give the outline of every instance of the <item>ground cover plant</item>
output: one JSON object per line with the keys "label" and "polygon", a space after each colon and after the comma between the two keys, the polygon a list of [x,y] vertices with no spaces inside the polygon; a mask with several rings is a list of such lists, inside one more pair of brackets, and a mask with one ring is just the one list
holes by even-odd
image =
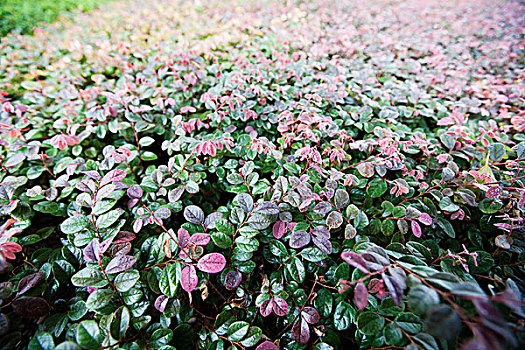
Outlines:
{"label": "ground cover plant", "polygon": [[523,3],[519,1],[413,1],[209,2],[145,1],[115,1],[70,23],[46,27],[31,36],[8,36],[0,44],[0,216],[0,344],[7,349],[350,349],[509,349],[523,347],[523,272],[525,183],[524,41]]}
{"label": "ground cover plant", "polygon": [[4,36],[13,31],[18,33],[25,34],[33,33],[34,27],[36,27],[42,22],[53,22],[62,14],[75,10],[87,11],[96,7],[108,1],[109,0],[3,0],[0,3],[0,36]]}

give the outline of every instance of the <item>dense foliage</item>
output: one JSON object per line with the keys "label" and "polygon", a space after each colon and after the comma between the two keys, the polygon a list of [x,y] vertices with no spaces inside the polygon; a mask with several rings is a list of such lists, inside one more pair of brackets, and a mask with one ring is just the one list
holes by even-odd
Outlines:
{"label": "dense foliage", "polygon": [[39,25],[40,22],[53,22],[62,14],[67,11],[78,10],[86,11],[95,8],[99,5],[109,0],[2,0],[0,3],[0,37],[4,36],[13,31],[19,33],[32,33],[34,27]]}
{"label": "dense foliage", "polygon": [[231,0],[211,3],[142,0],[112,3],[60,28],[51,26],[33,36],[4,37],[0,49],[1,160],[0,183],[1,226],[0,343],[5,348],[56,349],[189,349],[328,349],[332,348],[505,349],[523,346],[525,146],[523,10],[521,1],[336,1],[235,3]]}

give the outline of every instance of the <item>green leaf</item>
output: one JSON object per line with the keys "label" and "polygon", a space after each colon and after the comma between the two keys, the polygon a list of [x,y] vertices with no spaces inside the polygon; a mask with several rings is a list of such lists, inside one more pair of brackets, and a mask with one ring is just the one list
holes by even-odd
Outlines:
{"label": "green leaf", "polygon": [[106,286],[108,283],[103,273],[98,269],[89,266],[74,274],[71,279],[72,284],[78,287],[89,287],[87,286],[99,288]]}
{"label": "green leaf", "polygon": [[407,313],[403,312],[403,313],[398,314],[395,319],[396,324],[401,328],[408,333],[415,334],[421,331],[422,326],[422,322],[420,318],[414,314],[410,313]]}
{"label": "green leaf", "polygon": [[453,227],[451,223],[445,219],[438,217],[436,221],[438,225],[449,237],[454,238],[455,238],[455,232]]}
{"label": "green leaf", "polygon": [[253,326],[252,326],[244,338],[241,342],[241,345],[245,347],[252,347],[256,345],[260,340],[262,336],[262,331],[259,327]]}
{"label": "green leaf", "polygon": [[110,332],[112,337],[117,340],[125,338],[126,332],[129,326],[130,322],[130,314],[128,308],[124,306],[118,309],[114,314],[110,326]]}
{"label": "green leaf", "polygon": [[312,262],[319,262],[325,259],[328,256],[322,251],[316,247],[308,247],[310,248],[306,248],[301,251],[301,256],[306,260]]}
{"label": "green leaf", "polygon": [[31,340],[28,345],[27,349],[30,350],[51,350],[55,349],[55,347],[52,335],[48,333],[37,333]]}
{"label": "green leaf", "polygon": [[157,329],[152,335],[150,338],[149,344],[148,344],[150,348],[155,349],[161,348],[163,346],[168,344],[171,340],[173,336],[173,334],[172,330],[168,329]]}
{"label": "green leaf", "polygon": [[121,214],[121,210],[113,210],[103,215],[102,215],[96,220],[96,224],[97,228],[102,229],[110,227],[111,225],[117,221]]}
{"label": "green leaf", "polygon": [[366,335],[372,335],[381,332],[384,326],[385,322],[384,318],[372,312],[366,311],[367,312],[360,313],[357,318],[357,327],[360,331]]}
{"label": "green leaf", "polygon": [[383,335],[385,339],[386,344],[389,345],[399,345],[403,340],[404,336],[402,332],[395,324],[396,323],[388,323],[385,327],[383,331]]}
{"label": "green leaf", "polygon": [[176,291],[179,284],[181,272],[181,268],[179,263],[175,264],[167,264],[163,270],[159,280],[159,287],[162,293],[171,298],[175,296]]}
{"label": "green leaf", "polygon": [[492,161],[497,162],[501,160],[506,154],[505,147],[506,146],[500,143],[494,143],[489,146],[490,158]]}
{"label": "green leaf", "polygon": [[211,238],[216,246],[222,249],[226,249],[231,247],[232,246],[232,242],[231,238],[227,234],[220,232],[216,232],[211,235]]}
{"label": "green leaf", "polygon": [[115,278],[114,282],[116,289],[120,292],[125,292],[132,288],[136,283],[139,280],[140,276],[139,272],[135,270],[129,270],[121,273]]}
{"label": "green leaf", "polygon": [[76,215],[74,216],[69,218],[64,221],[60,226],[62,232],[66,234],[73,234],[82,231],[89,223],[89,222],[88,218],[82,215]]}
{"label": "green leaf", "polygon": [[425,333],[421,333],[416,335],[413,339],[421,346],[423,350],[439,350],[439,346],[436,341],[431,335]]}
{"label": "green leaf", "polygon": [[88,296],[86,303],[86,307],[89,309],[98,309],[103,307],[109,304],[114,293],[112,290],[108,289],[97,289]]}
{"label": "green leaf", "polygon": [[368,186],[366,191],[368,195],[369,195],[373,198],[378,198],[382,196],[387,190],[387,185],[385,181],[382,179],[376,178],[371,181],[370,182]]}
{"label": "green leaf", "polygon": [[341,331],[347,329],[353,321],[356,312],[353,308],[349,303],[345,301],[341,301],[337,306],[334,313],[334,325],[337,330]]}
{"label": "green leaf", "polygon": [[479,204],[479,208],[483,213],[487,214],[491,214],[495,213],[503,207],[503,202],[496,198],[484,198]]}
{"label": "green leaf", "polygon": [[415,285],[410,291],[408,295],[408,305],[412,311],[419,315],[423,316],[427,314],[428,310],[436,305],[440,302],[439,294],[433,289],[423,285]]}
{"label": "green leaf", "polygon": [[314,300],[314,306],[323,317],[328,317],[332,314],[333,304],[333,300],[331,292],[327,289],[322,288],[324,289],[320,289],[317,293],[317,297]]}
{"label": "green leaf", "polygon": [[227,332],[228,334],[228,338],[230,341],[237,342],[241,341],[248,333],[250,327],[248,323],[244,321],[239,321],[232,323],[229,327]]}
{"label": "green leaf", "polygon": [[460,208],[457,204],[453,203],[451,198],[449,197],[445,197],[440,201],[439,206],[442,210],[449,212],[455,212],[459,210]]}
{"label": "green leaf", "polygon": [[76,341],[82,348],[87,349],[100,349],[102,342],[103,338],[100,332],[98,324],[94,321],[90,320],[86,320],[81,322],[77,327],[76,334]]}

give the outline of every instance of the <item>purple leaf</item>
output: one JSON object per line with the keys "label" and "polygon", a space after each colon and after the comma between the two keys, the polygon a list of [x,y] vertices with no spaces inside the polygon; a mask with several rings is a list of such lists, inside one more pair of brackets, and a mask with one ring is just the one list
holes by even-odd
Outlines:
{"label": "purple leaf", "polygon": [[301,345],[307,344],[310,338],[310,333],[308,324],[303,318],[299,318],[292,328],[292,331],[293,337],[296,342],[297,343]]}
{"label": "purple leaf", "polygon": [[418,238],[420,238],[422,234],[421,228],[418,222],[414,220],[411,220],[411,228],[414,235]]}
{"label": "purple leaf", "polygon": [[312,240],[313,240],[313,243],[322,251],[328,255],[330,255],[332,252],[332,246],[331,242],[327,239],[323,237],[316,237],[314,236]]}
{"label": "purple leaf", "polygon": [[11,305],[15,313],[24,318],[39,318],[46,315],[49,311],[50,307],[46,300],[40,297],[25,297],[14,300]]}
{"label": "purple leaf", "polygon": [[189,265],[183,268],[180,279],[182,287],[185,291],[189,293],[193,291],[197,285],[198,283],[198,278],[196,270],[194,266],[193,265]]}
{"label": "purple leaf", "polygon": [[301,248],[305,246],[310,243],[311,239],[310,235],[305,231],[301,230],[299,230],[292,233],[290,239],[289,243],[290,247],[296,249]]}
{"label": "purple leaf", "polygon": [[99,254],[101,255],[105,253],[113,242],[113,238],[111,237],[107,239],[100,243],[99,248]]}
{"label": "purple leaf", "polygon": [[99,181],[101,179],[101,175],[96,171],[84,171],[83,173],[90,178],[96,181]]}
{"label": "purple leaf", "polygon": [[100,244],[98,238],[93,238],[90,243],[83,249],[84,259],[86,262],[99,261],[101,253],[100,252]]}
{"label": "purple leaf", "polygon": [[315,324],[319,322],[320,318],[319,312],[314,308],[312,307],[305,307],[301,313],[302,319],[303,317],[305,321],[310,324]]}
{"label": "purple leaf", "polygon": [[273,203],[266,201],[267,202],[263,202],[258,205],[255,211],[263,214],[270,215],[275,215],[279,214],[280,211],[277,205]]}
{"label": "purple leaf", "polygon": [[123,242],[125,243],[118,243],[114,244],[111,250],[111,254],[114,256],[120,255],[124,255],[128,254],[131,250],[131,243],[127,242]]}
{"label": "purple leaf", "polygon": [[398,291],[395,284],[393,282],[391,277],[385,274],[382,274],[382,278],[385,285],[396,305],[401,305],[402,301],[402,296],[403,298],[402,292]]}
{"label": "purple leaf", "polygon": [[354,301],[359,311],[365,308],[368,303],[368,291],[366,286],[361,282],[356,285],[354,292]]}
{"label": "purple leaf", "polygon": [[136,233],[140,232],[143,226],[143,221],[140,217],[136,219],[133,225],[133,231]]}
{"label": "purple leaf", "polygon": [[269,341],[266,341],[262,343],[255,349],[258,350],[279,350],[279,348],[273,343]]}
{"label": "purple leaf", "polygon": [[274,225],[272,230],[273,232],[273,236],[277,239],[279,239],[286,233],[287,229],[287,225],[285,222],[281,221],[277,221]]}
{"label": "purple leaf", "polygon": [[370,272],[367,267],[367,263],[359,254],[352,252],[343,252],[341,255],[342,259],[352,266],[359,269],[360,270],[365,273],[370,273]]}
{"label": "purple leaf", "polygon": [[502,188],[499,186],[491,186],[486,192],[486,196],[487,198],[491,198],[499,196],[502,192]]}
{"label": "purple leaf", "polygon": [[126,270],[132,267],[136,261],[137,259],[136,257],[127,255],[119,255],[114,258],[110,261],[106,267],[106,273],[111,274],[113,274],[121,272]]}
{"label": "purple leaf", "polygon": [[160,296],[156,298],[154,305],[157,310],[162,313],[165,309],[168,301],[169,299],[168,297],[164,295],[160,295]]}
{"label": "purple leaf", "polygon": [[312,234],[320,238],[330,239],[331,237],[331,236],[330,232],[326,226],[317,226],[312,230]]}
{"label": "purple leaf", "polygon": [[169,218],[171,216],[171,212],[169,208],[165,207],[159,207],[154,213],[154,215],[156,218],[165,219]]}
{"label": "purple leaf", "polygon": [[276,315],[281,316],[285,316],[288,312],[288,306],[287,302],[284,299],[277,297],[276,296],[273,300],[273,311]]}
{"label": "purple leaf", "polygon": [[127,193],[130,198],[141,198],[143,194],[143,192],[142,188],[138,185],[133,185],[127,189]]}
{"label": "purple leaf", "polygon": [[196,245],[202,245],[200,246],[207,245],[210,241],[211,237],[209,234],[203,233],[196,233],[190,237],[190,242],[194,243]]}
{"label": "purple leaf", "polygon": [[431,225],[433,221],[429,214],[425,213],[423,213],[418,217],[418,221],[425,225]]}
{"label": "purple leaf", "polygon": [[224,269],[226,265],[226,261],[225,257],[221,254],[217,253],[211,253],[204,256],[198,261],[197,266],[201,271],[209,273],[218,273]]}
{"label": "purple leaf", "polygon": [[129,242],[135,239],[136,237],[134,233],[127,231],[120,231],[116,236],[113,241],[114,244]]}
{"label": "purple leaf", "polygon": [[100,180],[99,187],[100,188],[109,183],[122,180],[126,177],[127,173],[123,170],[119,169],[115,169],[110,171]]}
{"label": "purple leaf", "polygon": [[43,278],[43,272],[37,272],[24,277],[19,281],[18,286],[18,291],[17,295],[21,295],[28,291],[37,285]]}
{"label": "purple leaf", "polygon": [[77,183],[75,186],[77,189],[83,192],[93,193],[96,189],[96,185],[94,181],[90,179],[86,179]]}
{"label": "purple leaf", "polygon": [[332,207],[330,203],[326,201],[321,201],[323,202],[319,202],[313,209],[314,212],[321,215],[325,215],[332,210]]}
{"label": "purple leaf", "polygon": [[267,317],[272,311],[273,305],[273,301],[272,299],[268,299],[268,300],[263,301],[260,307],[260,312],[263,317]]}
{"label": "purple leaf", "polygon": [[184,228],[180,228],[178,231],[178,236],[177,236],[179,244],[182,247],[180,248],[184,248],[188,245],[190,238],[189,232],[185,229]]}
{"label": "purple leaf", "polygon": [[190,205],[184,209],[183,215],[188,222],[196,224],[201,224],[203,223],[205,218],[204,213],[200,207],[194,205]]}
{"label": "purple leaf", "polygon": [[228,290],[232,290],[237,288],[240,284],[242,281],[242,275],[239,271],[232,270],[227,273],[225,277],[225,285]]}
{"label": "purple leaf", "polygon": [[213,212],[207,216],[204,222],[204,227],[205,225],[206,229],[216,229],[215,222],[223,217],[223,214],[220,212]]}

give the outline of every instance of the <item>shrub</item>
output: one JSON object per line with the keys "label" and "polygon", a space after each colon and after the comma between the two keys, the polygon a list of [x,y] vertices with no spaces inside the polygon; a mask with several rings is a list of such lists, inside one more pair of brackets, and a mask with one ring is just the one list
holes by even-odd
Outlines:
{"label": "shrub", "polygon": [[0,4],[0,37],[4,36],[12,31],[24,34],[32,33],[34,27],[39,25],[42,22],[52,22],[56,20],[58,16],[66,11],[70,11],[78,9],[85,11],[95,8],[102,3],[107,2],[107,0],[3,0]]}
{"label": "shrub", "polygon": [[[147,6],[117,3],[56,33],[4,40],[1,52],[2,159],[0,176],[2,265],[0,342],[8,347],[101,349],[244,348],[270,349],[339,348],[498,349],[517,347],[523,340],[522,310],[524,181],[525,148],[522,87],[516,71],[523,66],[512,15],[524,7],[513,1],[505,8],[463,3],[453,7],[434,1],[415,8],[410,0],[406,5],[378,2],[387,9],[377,12],[374,1],[362,8],[315,7],[319,5],[245,4],[243,12],[226,2],[203,8],[190,4],[154,3]],[[460,19],[461,31],[449,30],[423,45],[424,34],[438,23],[448,24],[459,13],[469,13]],[[400,8],[421,16],[398,17],[390,14]],[[183,30],[188,43],[173,41]]]}

